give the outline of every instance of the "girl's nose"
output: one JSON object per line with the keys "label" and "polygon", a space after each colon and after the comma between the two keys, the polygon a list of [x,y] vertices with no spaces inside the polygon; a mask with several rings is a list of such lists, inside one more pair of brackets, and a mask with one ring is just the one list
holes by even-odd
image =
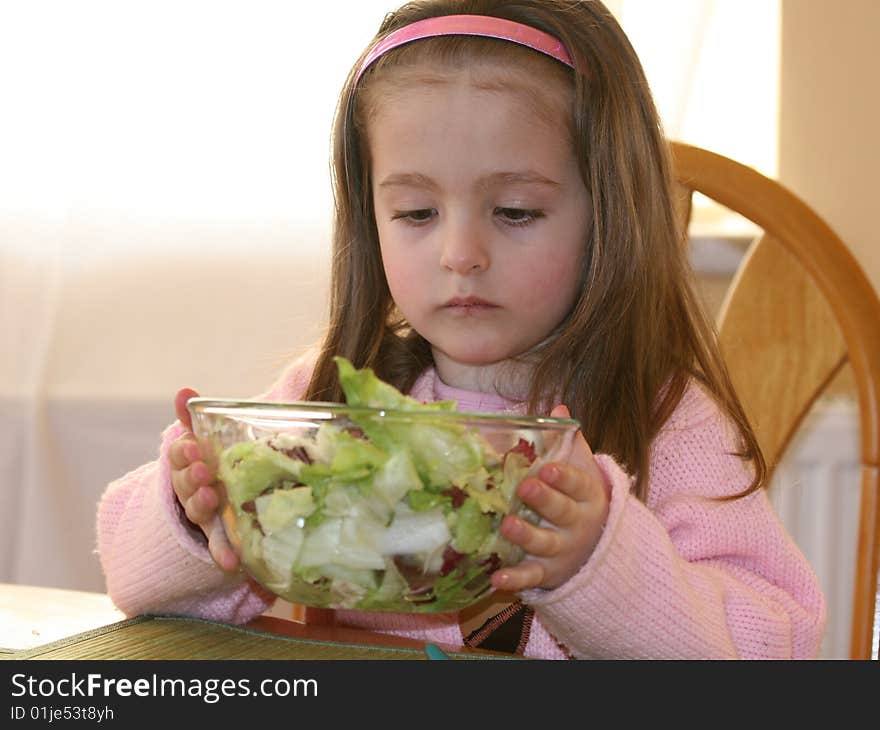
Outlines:
{"label": "girl's nose", "polygon": [[484,241],[478,232],[473,227],[463,226],[457,226],[449,230],[443,242],[440,263],[443,268],[457,274],[464,275],[485,271],[489,266],[489,257],[487,248]]}

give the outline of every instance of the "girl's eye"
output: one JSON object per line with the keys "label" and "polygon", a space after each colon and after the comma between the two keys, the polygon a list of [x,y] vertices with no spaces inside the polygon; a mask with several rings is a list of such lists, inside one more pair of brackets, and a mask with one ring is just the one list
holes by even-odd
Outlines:
{"label": "girl's eye", "polygon": [[423,225],[427,223],[433,218],[437,216],[437,210],[432,208],[422,209],[403,211],[397,211],[392,215],[391,220],[403,220],[412,225]]}
{"label": "girl's eye", "polygon": [[541,210],[500,207],[494,208],[494,215],[498,216],[505,224],[515,226],[523,226],[528,225],[534,222],[538,219],[544,217],[544,213]]}

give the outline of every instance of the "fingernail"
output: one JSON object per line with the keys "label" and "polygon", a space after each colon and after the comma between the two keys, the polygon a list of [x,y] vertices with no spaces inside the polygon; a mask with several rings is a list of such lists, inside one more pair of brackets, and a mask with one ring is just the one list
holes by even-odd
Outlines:
{"label": "fingernail", "polygon": [[544,467],[541,471],[541,478],[546,482],[551,485],[556,483],[560,476],[559,468],[550,465]]}
{"label": "fingernail", "polygon": [[199,493],[202,506],[206,509],[216,509],[216,499],[214,490],[207,486],[203,485],[199,487],[198,493]]}
{"label": "fingernail", "polygon": [[518,490],[521,497],[527,499],[535,497],[540,489],[540,484],[534,480],[530,479],[526,479],[521,485]]}
{"label": "fingernail", "polygon": [[513,540],[519,539],[522,536],[524,528],[524,523],[519,517],[511,516],[506,521],[504,528],[505,536]]}
{"label": "fingernail", "polygon": [[223,556],[223,568],[228,572],[234,571],[238,564],[237,556],[231,551],[226,551]]}

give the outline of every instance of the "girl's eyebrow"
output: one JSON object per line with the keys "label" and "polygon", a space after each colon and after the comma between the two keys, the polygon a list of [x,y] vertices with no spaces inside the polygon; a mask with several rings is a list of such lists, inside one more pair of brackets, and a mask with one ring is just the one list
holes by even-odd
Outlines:
{"label": "girl's eyebrow", "polygon": [[482,188],[487,188],[499,185],[522,184],[546,186],[556,189],[561,187],[560,183],[546,177],[532,170],[523,170],[521,171],[497,172],[479,179],[477,185]]}
{"label": "girl's eyebrow", "polygon": [[422,188],[432,191],[436,191],[440,188],[435,181],[428,176],[418,173],[395,173],[388,176],[380,182],[379,187],[383,188],[396,187],[409,187]]}
{"label": "girl's eyebrow", "polygon": [[[539,185],[557,189],[561,187],[559,183],[531,170],[498,172],[479,178],[476,184],[478,188],[490,188],[498,185],[521,184]],[[439,186],[432,178],[420,173],[393,173],[380,182],[379,187],[383,188],[396,187],[411,187],[420,188],[435,192],[439,190]]]}

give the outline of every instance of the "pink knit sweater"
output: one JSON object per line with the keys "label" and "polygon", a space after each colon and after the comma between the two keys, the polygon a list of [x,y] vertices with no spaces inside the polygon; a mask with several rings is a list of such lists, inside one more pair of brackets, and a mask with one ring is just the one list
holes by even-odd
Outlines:
{"label": "pink knit sweater", "polygon": [[[732,432],[709,396],[696,384],[689,389],[651,447],[648,503],[632,496],[630,477],[608,456],[596,454],[596,460],[612,486],[610,510],[604,532],[592,556],[576,575],[558,589],[525,591],[520,597],[536,611],[525,655],[546,658],[810,658],[817,655],[825,622],[825,603],[814,573],[775,515],[763,491],[728,502],[711,499],[743,490],[751,482],[747,466],[735,456]],[[188,615],[235,623],[246,622],[269,607],[239,574],[225,575],[213,562],[202,538],[183,519],[170,484],[167,448],[183,429],[177,422],[164,431],[159,458],[110,483],[98,506],[97,544],[110,598],[128,616],[146,612]],[[419,615],[338,611],[336,622],[458,646],[463,642],[455,614]],[[455,399],[463,411],[516,411],[518,406],[497,396],[448,388],[431,369],[420,377],[410,393],[420,400]],[[313,353],[294,362],[262,399],[295,400],[303,395],[314,359]]]}

